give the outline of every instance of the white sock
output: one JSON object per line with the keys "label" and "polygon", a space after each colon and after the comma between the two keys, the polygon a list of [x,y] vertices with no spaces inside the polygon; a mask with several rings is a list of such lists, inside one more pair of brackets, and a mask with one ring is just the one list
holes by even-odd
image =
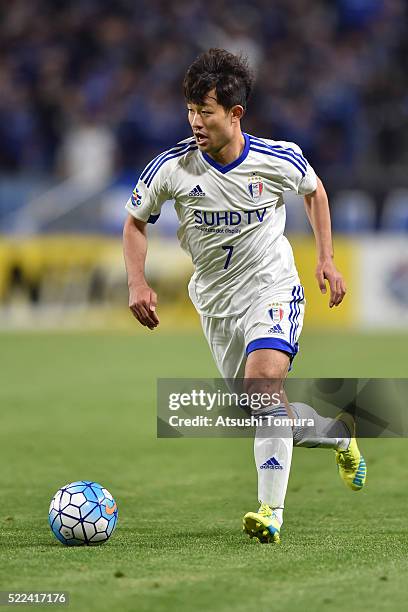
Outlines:
{"label": "white sock", "polygon": [[273,511],[277,518],[281,526],[283,522],[283,508],[275,508]]}
{"label": "white sock", "polygon": [[332,448],[338,450],[346,450],[350,442],[350,433],[347,427],[343,421],[321,416],[310,406],[303,403],[297,402],[290,405],[297,419],[313,419],[314,425],[297,426],[293,427],[293,440],[295,446],[314,448]]}
{"label": "white sock", "polygon": [[281,419],[288,418],[284,408],[280,407],[267,413],[274,417],[269,425],[264,418],[264,425],[257,427],[254,443],[254,453],[258,476],[258,496],[259,502],[268,504],[276,513],[281,522],[290,471],[293,447],[293,435],[291,426],[278,424]]}

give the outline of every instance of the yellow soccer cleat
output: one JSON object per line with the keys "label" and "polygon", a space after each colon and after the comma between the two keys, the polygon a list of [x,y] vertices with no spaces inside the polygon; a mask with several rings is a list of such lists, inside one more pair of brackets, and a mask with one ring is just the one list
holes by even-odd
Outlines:
{"label": "yellow soccer cleat", "polygon": [[243,519],[243,531],[248,534],[251,538],[256,537],[262,543],[271,543],[280,544],[280,528],[281,526],[274,512],[268,505],[263,503],[257,513],[253,512],[248,512]]}
{"label": "yellow soccer cleat", "polygon": [[348,487],[355,491],[361,490],[365,484],[367,471],[366,464],[364,459],[359,450],[355,436],[355,422],[352,416],[348,413],[341,413],[337,418],[343,421],[350,432],[351,437],[348,449],[343,451],[336,450],[336,461],[338,466],[339,474]]}

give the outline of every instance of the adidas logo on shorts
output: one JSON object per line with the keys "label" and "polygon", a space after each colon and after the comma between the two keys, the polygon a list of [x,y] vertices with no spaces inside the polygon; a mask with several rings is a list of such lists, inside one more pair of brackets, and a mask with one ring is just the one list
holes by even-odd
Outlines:
{"label": "adidas logo on shorts", "polygon": [[268,329],[268,333],[282,334],[284,333],[280,325],[278,324]]}

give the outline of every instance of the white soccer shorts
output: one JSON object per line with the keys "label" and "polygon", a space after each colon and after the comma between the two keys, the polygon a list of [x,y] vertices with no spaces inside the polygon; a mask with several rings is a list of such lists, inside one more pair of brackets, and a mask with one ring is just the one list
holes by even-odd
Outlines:
{"label": "white soccer shorts", "polygon": [[204,332],[219,371],[224,379],[244,378],[246,357],[255,350],[267,348],[280,350],[288,353],[292,362],[298,351],[298,341],[303,325],[305,302],[303,286],[298,284],[285,291],[280,290],[278,295],[271,292],[258,297],[243,313],[222,318],[212,317],[201,315],[201,321]]}

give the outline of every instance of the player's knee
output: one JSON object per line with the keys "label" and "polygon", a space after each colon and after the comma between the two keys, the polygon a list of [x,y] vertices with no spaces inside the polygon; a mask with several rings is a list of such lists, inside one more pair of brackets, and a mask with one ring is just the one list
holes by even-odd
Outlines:
{"label": "player's knee", "polygon": [[267,360],[263,359],[258,361],[252,361],[246,369],[245,376],[245,384],[248,389],[259,392],[264,391],[266,392],[271,389],[275,390],[281,387],[282,383],[286,376],[288,368],[288,361],[274,361],[273,359]]}
{"label": "player's knee", "polygon": [[269,394],[270,397],[282,393],[283,383],[286,376],[289,364],[289,359],[287,355],[277,351],[267,350],[269,351],[257,351],[249,355],[246,369],[244,386],[246,391],[249,395],[256,394]]}
{"label": "player's knee", "polygon": [[279,350],[269,349],[264,349],[260,350],[255,350],[248,355],[246,367],[246,376],[249,378],[271,379],[284,378],[286,375],[289,367],[290,359],[287,353]]}
{"label": "player's knee", "polygon": [[284,377],[278,376],[276,371],[270,370],[261,370],[256,373],[256,378],[246,378],[244,382],[244,387],[245,391],[248,395],[259,394],[268,394],[271,396],[276,393],[280,393],[283,383]]}

